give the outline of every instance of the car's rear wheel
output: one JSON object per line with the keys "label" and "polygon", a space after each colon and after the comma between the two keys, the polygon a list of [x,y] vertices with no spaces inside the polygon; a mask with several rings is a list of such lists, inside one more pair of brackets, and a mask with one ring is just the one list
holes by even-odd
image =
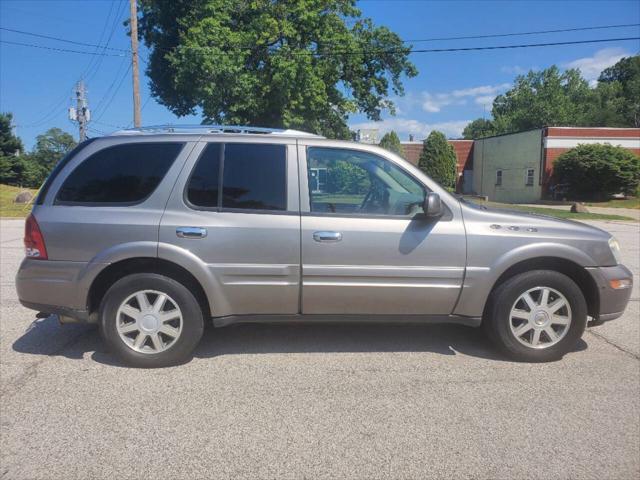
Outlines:
{"label": "car's rear wheel", "polygon": [[558,272],[543,270],[537,270],[520,274],[510,278],[500,285],[493,294],[485,323],[485,328],[493,342],[510,357],[518,361],[540,362],[556,360],[573,349],[584,331],[587,320],[587,308],[585,298],[577,284],[570,278]]}
{"label": "car's rear wheel", "polygon": [[148,368],[163,367],[182,363],[189,358],[202,336],[204,321],[202,311],[197,300],[187,288],[177,281],[163,275],[142,273],[127,276],[114,283],[104,296],[100,309],[101,327],[104,338],[111,349],[122,361],[131,366]]}

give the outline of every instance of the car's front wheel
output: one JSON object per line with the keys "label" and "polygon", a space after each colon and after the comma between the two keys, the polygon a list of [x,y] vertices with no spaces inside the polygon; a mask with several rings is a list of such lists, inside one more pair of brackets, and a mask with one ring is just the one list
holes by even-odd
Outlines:
{"label": "car's front wheel", "polygon": [[143,273],[126,276],[114,283],[105,294],[100,310],[101,328],[102,334],[110,348],[122,361],[131,366],[147,368],[165,367],[183,362],[189,358],[202,336],[204,321],[202,311],[196,299],[184,285],[168,277],[158,274]]}
{"label": "car's front wheel", "polygon": [[558,272],[545,270],[537,270],[520,274],[510,278],[500,285],[493,294],[485,323],[485,328],[493,342],[510,357],[518,361],[540,362],[556,360],[573,349],[583,333],[587,322],[587,308],[585,298],[577,284],[569,277]]}

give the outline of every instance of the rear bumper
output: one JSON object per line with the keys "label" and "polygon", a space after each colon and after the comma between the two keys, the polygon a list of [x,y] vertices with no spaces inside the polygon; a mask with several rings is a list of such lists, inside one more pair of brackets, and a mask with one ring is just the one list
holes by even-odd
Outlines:
{"label": "rear bumper", "polygon": [[[599,323],[615,319],[621,316],[625,310],[632,292],[633,280],[633,275],[631,271],[623,265],[618,265],[609,267],[590,267],[586,268],[597,286],[599,295],[599,307],[595,321]],[[614,289],[611,285],[611,280],[629,280],[629,286],[622,288]]]}
{"label": "rear bumper", "polygon": [[[86,309],[87,289],[83,286],[82,275],[87,264],[83,262],[37,260],[25,258],[22,262],[15,279],[17,293],[20,301],[25,307],[52,313],[63,313],[53,309],[55,308],[70,311],[81,311]],[[43,308],[48,305],[48,310]]]}

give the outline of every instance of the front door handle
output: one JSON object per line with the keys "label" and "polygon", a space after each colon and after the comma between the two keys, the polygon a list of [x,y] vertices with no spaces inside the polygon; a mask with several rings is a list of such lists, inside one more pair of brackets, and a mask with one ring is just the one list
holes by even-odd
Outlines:
{"label": "front door handle", "polygon": [[205,228],[195,227],[178,227],[176,230],[176,235],[181,238],[193,238],[191,239],[203,238],[207,236],[207,231]]}
{"label": "front door handle", "polygon": [[342,240],[342,233],[333,231],[318,231],[313,233],[313,237],[315,241],[320,242],[337,242]]}

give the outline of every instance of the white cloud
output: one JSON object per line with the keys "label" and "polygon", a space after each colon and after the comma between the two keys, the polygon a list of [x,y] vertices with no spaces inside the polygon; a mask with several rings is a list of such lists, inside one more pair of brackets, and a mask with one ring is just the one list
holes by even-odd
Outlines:
{"label": "white cloud", "polygon": [[474,99],[474,101],[477,105],[484,106],[485,106],[490,109],[496,96],[497,95],[486,95],[482,96],[479,96]]}
{"label": "white cloud", "polygon": [[499,70],[503,73],[513,75],[522,75],[527,73],[532,70],[538,70],[539,68],[535,66],[531,67],[524,67],[517,65],[512,66],[504,66]]}
{"label": "white cloud", "polygon": [[632,55],[618,46],[613,48],[607,48],[599,50],[591,57],[580,58],[562,65],[567,68],[576,68],[580,70],[584,78],[589,81],[591,85],[595,84],[601,72],[614,64],[624,57]]}
{"label": "white cloud", "polygon": [[495,97],[498,93],[507,89],[512,85],[508,83],[493,85],[486,85],[455,90],[447,92],[432,94],[428,92],[423,92],[423,98],[422,107],[424,111],[431,113],[440,112],[443,107],[450,105],[462,105],[466,104],[468,99],[473,99],[474,103],[481,105],[492,102]]}
{"label": "white cloud", "polygon": [[377,122],[363,122],[349,125],[352,130],[365,129],[378,129],[380,138],[386,133],[393,130],[403,139],[407,139],[409,134],[413,134],[417,141],[427,137],[431,131],[436,130],[443,132],[449,138],[457,138],[462,136],[462,132],[464,128],[471,120],[448,121],[433,123],[427,123],[412,119],[393,117]]}

